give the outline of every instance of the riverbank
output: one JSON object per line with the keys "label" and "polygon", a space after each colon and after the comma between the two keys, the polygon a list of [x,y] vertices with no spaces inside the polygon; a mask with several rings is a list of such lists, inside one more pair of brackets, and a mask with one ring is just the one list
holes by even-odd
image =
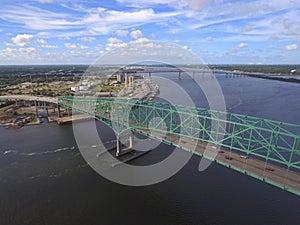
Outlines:
{"label": "riverbank", "polygon": [[89,115],[81,114],[75,114],[75,115],[63,117],[54,119],[54,121],[56,121],[58,125],[68,124],[73,122],[76,121],[81,121],[90,120],[94,118]]}
{"label": "riverbank", "polygon": [[[0,109],[0,126],[10,127],[15,128],[20,128],[24,126],[37,125],[43,122],[43,118],[48,120],[48,122],[56,122],[60,125],[70,123],[74,121],[79,121],[84,120],[91,119],[91,117],[87,115],[79,115],[75,114],[73,115],[65,109],[61,108],[60,117],[59,117],[57,112],[54,108],[45,112],[45,108],[43,108],[41,113],[40,111],[37,118],[36,113],[36,107],[31,103],[25,104],[21,103],[18,103],[7,106]],[[153,83],[151,78],[143,78],[145,79],[136,80],[133,84],[126,87],[121,90],[117,95],[117,97],[122,98],[130,98],[140,100],[153,100],[155,96],[159,93],[159,87],[157,84]],[[22,95],[18,96],[14,95],[12,96],[0,96],[2,100],[13,100],[18,101],[25,100],[45,100],[43,97],[26,96]],[[53,102],[57,102],[57,99],[52,98],[47,100]]]}

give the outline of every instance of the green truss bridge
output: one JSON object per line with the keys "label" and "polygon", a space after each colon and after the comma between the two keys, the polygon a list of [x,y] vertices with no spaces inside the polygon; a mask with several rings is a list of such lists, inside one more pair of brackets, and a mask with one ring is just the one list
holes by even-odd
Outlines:
{"label": "green truss bridge", "polygon": [[[59,97],[58,102],[59,106],[89,115],[99,121],[104,123],[113,129],[116,134],[118,141],[119,136],[124,135],[129,132],[133,132],[148,136],[161,141],[169,145],[176,146],[200,156],[211,160],[222,165],[240,172],[298,195],[300,195],[300,125],[291,124],[282,122],[225,112],[221,112],[202,108],[183,106],[160,102],[148,101],[137,101],[130,99],[114,98]],[[122,153],[117,140],[117,156]],[[132,138],[130,141],[132,147]]]}

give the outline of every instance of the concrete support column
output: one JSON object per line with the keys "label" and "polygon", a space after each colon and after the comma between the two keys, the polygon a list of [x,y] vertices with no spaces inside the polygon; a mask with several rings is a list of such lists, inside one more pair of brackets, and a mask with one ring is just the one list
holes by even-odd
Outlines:
{"label": "concrete support column", "polygon": [[129,78],[127,74],[125,72],[125,87],[127,87],[129,83]]}
{"label": "concrete support column", "polygon": [[181,79],[181,72],[179,72],[178,77],[178,79]]}
{"label": "concrete support column", "polygon": [[120,136],[118,135],[116,135],[116,157],[118,157],[131,151],[133,147],[133,138],[131,134],[129,137],[129,147],[127,148],[122,149],[122,145],[120,141]]}
{"label": "concrete support column", "polygon": [[133,147],[133,138],[131,134],[129,137],[129,148],[132,149]]}
{"label": "concrete support column", "polygon": [[60,106],[58,104],[57,108],[58,106],[58,117],[62,117],[61,116]]}
{"label": "concrete support column", "polygon": [[38,108],[37,101],[34,101],[36,113],[36,117],[39,117],[38,112]]}
{"label": "concrete support column", "polygon": [[46,102],[43,102],[43,108],[45,114],[46,111]]}
{"label": "concrete support column", "polygon": [[120,138],[117,134],[116,136],[116,148],[117,146],[116,156],[118,157],[121,153]]}

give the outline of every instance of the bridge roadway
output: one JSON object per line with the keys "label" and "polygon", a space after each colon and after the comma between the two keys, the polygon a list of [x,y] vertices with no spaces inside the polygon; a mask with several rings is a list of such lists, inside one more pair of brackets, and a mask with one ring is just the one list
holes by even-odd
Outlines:
{"label": "bridge roadway", "polygon": [[[155,131],[151,131],[147,129],[135,129],[136,132],[152,137],[170,145],[170,144],[191,152],[202,157],[203,157],[205,153],[205,157],[217,163],[260,180],[296,194],[299,195],[300,191],[300,174],[290,170],[288,171],[284,168],[271,163],[267,163],[261,160],[252,157],[246,158],[248,159],[241,158],[241,154],[230,150],[229,148],[219,147],[219,149],[214,145],[184,136],[181,136],[173,134],[166,134],[161,132]],[[267,170],[266,168],[272,168],[274,171]],[[226,157],[230,157],[231,159],[226,159]],[[208,152],[204,153],[206,149]],[[194,147],[196,142],[196,148]],[[213,158],[214,154],[216,157]]]}

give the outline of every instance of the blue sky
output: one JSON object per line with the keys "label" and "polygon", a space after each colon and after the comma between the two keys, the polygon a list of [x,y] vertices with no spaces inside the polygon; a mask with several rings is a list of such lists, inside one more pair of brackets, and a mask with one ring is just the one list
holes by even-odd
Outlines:
{"label": "blue sky", "polygon": [[10,1],[1,1],[0,16],[0,64],[89,64],[110,50],[117,48],[125,48],[129,45],[135,43],[142,44],[152,40],[173,43],[196,54],[208,64],[299,64],[300,54],[300,0],[272,0],[268,1],[254,0],[245,1],[233,0],[129,0],[44,0]]}

